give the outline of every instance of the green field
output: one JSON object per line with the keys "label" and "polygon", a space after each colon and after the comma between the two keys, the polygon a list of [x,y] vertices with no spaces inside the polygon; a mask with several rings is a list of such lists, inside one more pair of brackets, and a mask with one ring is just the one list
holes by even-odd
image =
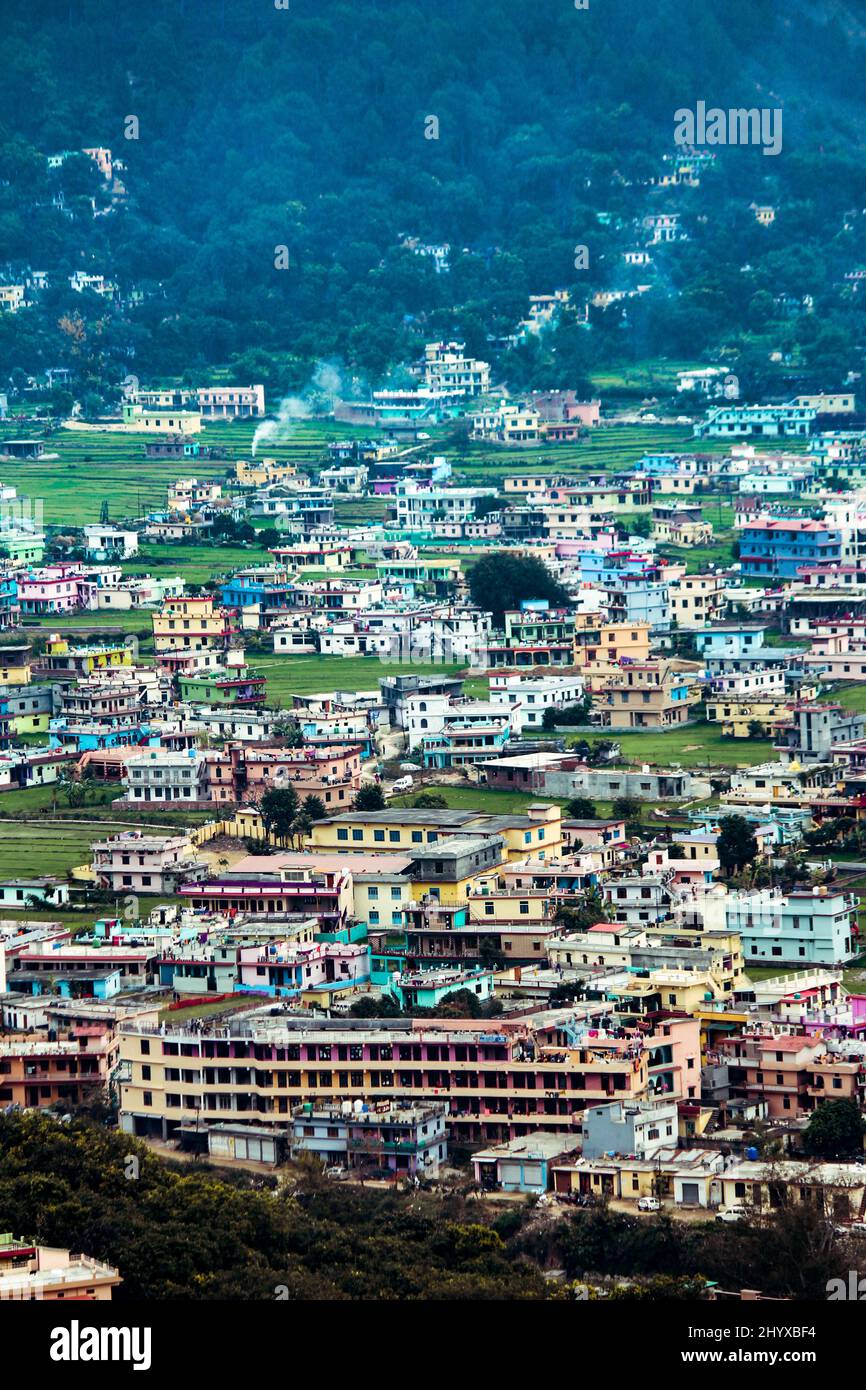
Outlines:
{"label": "green field", "polygon": [[827,685],[822,691],[819,699],[841,704],[845,709],[866,713],[866,683],[854,682]]}
{"label": "green field", "polygon": [[257,672],[267,678],[268,704],[287,702],[293,693],[308,694],[338,689],[344,691],[376,690],[380,678],[397,674],[417,674],[454,675],[462,669],[459,665],[431,666],[413,666],[409,661],[382,662],[374,657],[347,658],[311,656],[252,657],[251,664]]}
{"label": "green field", "polygon": [[91,842],[101,836],[101,828],[84,825],[70,825],[56,824],[41,826],[30,823],[16,823],[0,822],[0,879],[5,880],[23,876],[48,875],[64,877],[72,867],[91,862]]}
{"label": "green field", "polygon": [[4,792],[0,801],[0,817],[17,820],[33,819],[39,822],[62,825],[63,821],[80,821],[84,819],[107,822],[123,822],[128,826],[144,825],[161,826],[167,829],[200,823],[210,818],[208,813],[200,810],[166,811],[161,808],[153,808],[149,811],[114,809],[114,803],[122,793],[120,787],[95,783],[87,794],[87,801],[83,807],[69,807],[64,796],[54,786],[48,785]]}
{"label": "green field", "polygon": [[[594,745],[602,736],[618,742],[622,751],[620,763],[639,764],[645,762],[666,767],[676,764],[690,768],[735,768],[739,766],[750,766],[774,759],[773,746],[769,740],[723,738],[718,725],[703,722],[665,732],[655,730],[628,732],[611,731],[598,737],[588,736],[587,742]],[[569,742],[578,741],[583,735],[570,737]]]}
{"label": "green field", "polygon": [[[165,506],[168,485],[178,477],[195,476],[201,479],[223,479],[231,470],[235,458],[249,457],[254,425],[246,421],[205,426],[199,436],[202,443],[224,449],[229,457],[222,459],[149,460],[145,456],[144,443],[159,437],[155,434],[88,428],[58,429],[44,440],[45,452],[59,457],[33,461],[3,461],[3,479],[17,487],[19,495],[43,500],[45,523],[81,525],[99,520],[102,503],[107,501],[110,520],[132,519]],[[345,437],[345,427],[330,421],[303,421],[295,423],[290,439],[270,443],[261,449],[261,455],[308,466],[324,462],[327,442]],[[21,437],[21,426],[8,422],[0,431],[0,438]],[[39,427],[33,427],[34,437],[40,437]]]}

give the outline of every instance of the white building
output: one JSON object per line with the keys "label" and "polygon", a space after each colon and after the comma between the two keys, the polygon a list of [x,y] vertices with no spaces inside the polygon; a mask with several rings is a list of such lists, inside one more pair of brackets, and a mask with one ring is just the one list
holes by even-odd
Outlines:
{"label": "white building", "polygon": [[135,531],[118,529],[110,525],[93,524],[84,526],[85,551],[88,558],[98,560],[125,559],[137,554],[139,546],[139,534]]}
{"label": "white building", "polygon": [[853,931],[859,899],[852,895],[822,887],[783,895],[777,890],[731,893],[726,900],[726,928],[740,933],[745,964],[756,964],[837,965],[852,959],[858,952],[854,945]]}
{"label": "white building", "polygon": [[464,343],[452,342],[439,342],[426,344],[423,368],[423,377],[426,387],[438,394],[457,394],[471,396],[486,394],[490,388],[490,368],[487,362],[466,356]]}
{"label": "white building", "polygon": [[581,701],[584,694],[584,683],[581,677],[554,677],[533,679],[532,677],[506,674],[493,674],[490,679],[490,704],[506,707],[512,711],[512,727],[517,736],[527,729],[537,730],[543,727],[544,715],[547,709],[557,709]]}

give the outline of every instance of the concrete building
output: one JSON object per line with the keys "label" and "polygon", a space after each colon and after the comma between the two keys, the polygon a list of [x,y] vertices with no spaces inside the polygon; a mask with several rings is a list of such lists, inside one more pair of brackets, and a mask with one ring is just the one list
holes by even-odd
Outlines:
{"label": "concrete building", "polygon": [[777,890],[730,893],[726,902],[726,923],[729,930],[740,931],[747,970],[749,964],[838,965],[853,959],[860,951],[856,938],[856,911],[859,899],[852,895],[823,888],[782,894]]}
{"label": "concrete building", "polygon": [[81,1254],[71,1254],[68,1250],[16,1239],[10,1234],[0,1235],[0,1301],[93,1301],[110,1301],[114,1290],[122,1281],[118,1270],[103,1262]]}

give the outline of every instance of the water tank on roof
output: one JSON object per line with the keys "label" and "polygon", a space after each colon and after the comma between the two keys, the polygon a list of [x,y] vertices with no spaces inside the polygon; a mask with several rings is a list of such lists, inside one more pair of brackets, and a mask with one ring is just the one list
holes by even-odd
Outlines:
{"label": "water tank on roof", "polygon": [[759,1156],[759,1152],[757,1148],[753,1146],[750,1146],[745,1149],[745,1156],[748,1161],[756,1161]]}

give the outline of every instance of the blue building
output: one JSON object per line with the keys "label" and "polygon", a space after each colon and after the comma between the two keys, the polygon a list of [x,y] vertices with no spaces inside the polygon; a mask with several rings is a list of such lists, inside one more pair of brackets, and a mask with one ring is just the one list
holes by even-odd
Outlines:
{"label": "blue building", "polygon": [[241,608],[255,606],[271,610],[286,610],[295,604],[295,585],[287,580],[281,581],[272,576],[253,574],[238,574],[221,585],[221,599],[223,606],[230,608]]}
{"label": "blue building", "polygon": [[743,527],[740,545],[740,562],[743,576],[761,578],[797,578],[799,567],[821,563],[840,563],[843,557],[843,541],[842,532],[825,521],[794,518],[780,518],[752,522]]}

